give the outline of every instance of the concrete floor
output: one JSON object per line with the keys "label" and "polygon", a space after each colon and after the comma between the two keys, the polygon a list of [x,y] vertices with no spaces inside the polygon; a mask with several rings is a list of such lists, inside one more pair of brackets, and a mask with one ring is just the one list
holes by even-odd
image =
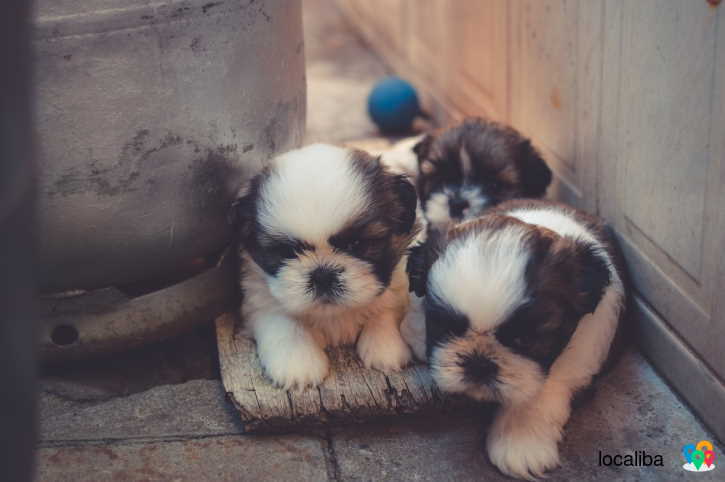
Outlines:
{"label": "concrete floor", "polygon": [[[333,427],[318,432],[270,436],[245,436],[219,382],[212,328],[207,326],[179,338],[106,361],[56,368],[45,373],[40,403],[41,431],[38,454],[38,480],[96,481],[101,480],[372,480],[507,480],[486,461],[480,441],[486,425],[483,414],[464,413],[445,417],[419,418],[349,427]],[[681,446],[713,437],[670,390],[640,355],[630,350],[598,386],[595,397],[574,413],[561,449],[564,466],[551,474],[550,480],[592,481],[597,480],[725,480],[725,467],[694,475],[682,470]],[[308,141],[344,142],[375,137],[377,132],[365,115],[365,97],[372,83],[387,71],[383,63],[354,37],[329,0],[306,0],[305,20],[309,91]],[[599,454],[628,454],[636,450],[663,455],[664,467],[598,467]],[[715,451],[725,464],[721,445]]]}

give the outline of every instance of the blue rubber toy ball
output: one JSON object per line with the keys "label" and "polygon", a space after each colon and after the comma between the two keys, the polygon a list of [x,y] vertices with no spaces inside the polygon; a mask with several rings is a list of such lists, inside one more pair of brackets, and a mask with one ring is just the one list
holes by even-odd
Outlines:
{"label": "blue rubber toy ball", "polygon": [[373,121],[382,132],[400,133],[409,131],[416,116],[421,113],[418,97],[416,91],[412,85],[406,81],[397,77],[388,77],[378,82],[373,88],[368,98],[368,112]]}

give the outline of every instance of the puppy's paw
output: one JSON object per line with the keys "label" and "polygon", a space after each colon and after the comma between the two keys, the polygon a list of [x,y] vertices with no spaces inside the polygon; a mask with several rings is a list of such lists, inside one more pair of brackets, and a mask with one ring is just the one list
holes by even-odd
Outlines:
{"label": "puppy's paw", "polygon": [[302,342],[281,346],[277,346],[272,349],[264,349],[264,347],[258,347],[260,360],[267,376],[278,386],[284,389],[302,389],[309,386],[315,387],[325,379],[329,372],[329,361],[324,351],[315,344],[307,342]]}
{"label": "puppy's paw", "polygon": [[412,350],[417,360],[424,362],[426,361],[426,335],[425,316],[422,306],[422,298],[412,295],[409,309],[401,324],[400,330],[402,337],[408,344]]}
{"label": "puppy's paw", "polygon": [[363,329],[357,343],[357,350],[360,357],[366,367],[376,369],[385,372],[391,372],[400,370],[412,361],[412,357],[410,349],[403,339],[398,331],[389,331],[383,332]]}
{"label": "puppy's paw", "polygon": [[546,477],[546,472],[559,466],[558,442],[561,438],[561,430],[558,425],[549,423],[544,419],[540,419],[522,414],[506,413],[506,409],[502,409],[495,420],[487,437],[487,449],[490,460],[500,471],[509,476],[522,479],[533,480]]}

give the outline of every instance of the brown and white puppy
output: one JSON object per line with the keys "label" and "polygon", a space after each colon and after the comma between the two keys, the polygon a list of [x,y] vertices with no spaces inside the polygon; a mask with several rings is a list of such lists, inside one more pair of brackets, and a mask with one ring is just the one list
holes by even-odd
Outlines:
{"label": "brown and white puppy", "polygon": [[504,201],[521,198],[541,198],[552,180],[552,174],[542,157],[527,138],[511,127],[479,118],[468,118],[459,124],[436,133],[426,135],[412,147],[418,161],[417,190],[430,230],[443,232],[452,224],[480,216],[485,210]]}
{"label": "brown and white puppy", "polygon": [[288,388],[319,384],[329,372],[328,359],[324,347],[357,342],[357,352],[366,366],[386,371],[399,370],[411,360],[411,354],[399,331],[400,322],[407,309],[409,300],[405,262],[408,246],[419,230],[415,214],[417,200],[413,184],[404,176],[392,173],[375,158],[363,152],[320,144],[315,144],[280,155],[260,174],[252,180],[245,195],[236,206],[243,251],[241,284],[244,294],[241,312],[248,331],[256,339],[259,358],[268,376],[281,387]]}
{"label": "brown and white puppy", "polygon": [[[538,198],[543,196],[552,179],[552,173],[541,156],[528,139],[511,127],[479,118],[467,118],[461,123],[439,131],[402,140],[386,151],[381,153],[383,163],[415,179],[424,229],[417,241],[424,241],[430,237],[432,242],[454,224],[480,216],[488,209],[508,200],[520,198]],[[411,308],[401,328],[405,339],[411,344],[418,359],[424,359],[425,354],[420,348],[425,338],[424,327],[414,321],[422,312],[422,300],[414,296],[411,301]]]}
{"label": "brown and white puppy", "polygon": [[410,257],[411,286],[424,298],[426,349],[432,375],[440,388],[447,392],[465,394],[477,400],[499,402],[500,406],[487,436],[487,451],[492,462],[505,474],[528,479],[539,477],[559,464],[558,444],[569,416],[572,397],[590,384],[608,356],[613,339],[625,307],[624,274],[612,239],[600,221],[584,213],[557,203],[534,200],[517,200],[504,203],[479,218],[461,223],[438,239],[440,246],[419,248]]}

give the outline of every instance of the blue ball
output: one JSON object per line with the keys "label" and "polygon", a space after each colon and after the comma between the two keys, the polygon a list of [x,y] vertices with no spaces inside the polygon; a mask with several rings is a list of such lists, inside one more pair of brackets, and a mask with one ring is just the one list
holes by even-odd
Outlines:
{"label": "blue ball", "polygon": [[405,132],[410,130],[413,120],[420,112],[420,106],[416,91],[412,85],[404,80],[397,77],[388,77],[378,82],[373,88],[368,98],[368,112],[374,123],[384,132]]}

